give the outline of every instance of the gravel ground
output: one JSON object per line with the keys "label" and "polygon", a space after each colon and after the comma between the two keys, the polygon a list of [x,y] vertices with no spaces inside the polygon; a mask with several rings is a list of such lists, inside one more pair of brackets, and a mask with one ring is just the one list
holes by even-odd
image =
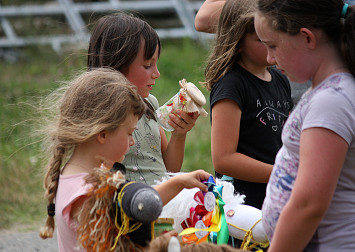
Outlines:
{"label": "gravel ground", "polygon": [[56,252],[58,251],[56,235],[56,230],[53,238],[48,239],[44,240],[39,237],[38,231],[16,232],[18,231],[0,231],[0,252]]}

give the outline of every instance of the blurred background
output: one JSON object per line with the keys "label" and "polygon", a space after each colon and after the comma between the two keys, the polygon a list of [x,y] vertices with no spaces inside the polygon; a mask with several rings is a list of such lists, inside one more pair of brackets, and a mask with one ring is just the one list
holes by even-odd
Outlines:
{"label": "blurred background", "polygon": [[[59,82],[69,79],[78,72],[85,70],[87,45],[92,24],[101,16],[118,10],[132,12],[152,25],[157,31],[162,41],[162,50],[158,65],[161,75],[152,92],[162,105],[179,90],[178,81],[184,78],[198,86],[205,95],[207,102],[210,94],[198,83],[204,81],[204,67],[212,37],[195,31],[193,24],[194,17],[203,1],[185,0],[128,0],[124,1],[114,0],[0,0],[0,152],[0,229],[34,230],[40,228],[46,216],[46,203],[43,198],[42,180],[43,178],[42,151],[39,139],[35,137],[33,126],[36,118],[34,103],[58,86]],[[210,123],[209,117],[198,119],[195,127],[188,133],[183,171],[202,169],[213,172],[210,151]],[[204,107],[209,113],[209,103]]]}

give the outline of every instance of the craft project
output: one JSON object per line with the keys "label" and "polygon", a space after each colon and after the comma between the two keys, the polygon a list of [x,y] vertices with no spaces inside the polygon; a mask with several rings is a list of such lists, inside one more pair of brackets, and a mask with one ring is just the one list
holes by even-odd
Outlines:
{"label": "craft project", "polygon": [[171,98],[166,103],[156,110],[156,114],[159,122],[163,129],[170,132],[174,130],[174,128],[168,124],[169,118],[169,114],[174,112],[176,109],[180,109],[185,112],[190,113],[197,112],[203,116],[207,116],[207,113],[203,107],[206,103],[206,100],[203,94],[194,84],[190,82],[186,82],[186,79],[182,79],[179,83],[181,88],[178,93]]}
{"label": "craft project", "polygon": [[88,198],[85,202],[81,211],[78,217],[78,238],[80,245],[88,251],[126,251],[128,247],[137,250],[141,250],[154,238],[154,222],[159,216],[162,210],[162,201],[156,190],[150,186],[139,182],[129,182],[125,180],[125,167],[119,163],[115,163],[112,169],[108,169],[104,167],[100,167],[87,177],[86,182],[93,185],[92,189],[88,194]]}
{"label": "craft project", "polygon": [[218,244],[227,244],[229,237],[229,233],[227,224],[225,220],[224,210],[223,208],[225,204],[222,198],[222,194],[223,186],[217,186],[212,176],[211,176],[208,181],[203,182],[208,186],[208,192],[206,193],[199,190],[194,196],[194,200],[199,204],[194,208],[190,208],[190,215],[185,220],[181,222],[181,225],[184,230],[180,233],[183,242],[188,244],[195,243],[200,243],[206,241],[212,241]]}
{"label": "craft project", "polygon": [[[182,237],[183,244],[198,244],[205,241],[213,242],[219,244],[227,244],[229,236],[236,238],[243,241],[240,249],[250,249],[257,246],[262,248],[268,246],[268,242],[261,220],[261,210],[247,205],[242,204],[245,196],[235,195],[233,185],[227,182],[218,180],[216,184],[212,176],[205,182],[208,187],[208,192],[205,193],[199,190],[191,190],[187,192],[183,192],[173,199],[163,210],[162,215],[168,216],[174,212],[174,228]],[[183,207],[187,208],[182,217],[181,210]]]}

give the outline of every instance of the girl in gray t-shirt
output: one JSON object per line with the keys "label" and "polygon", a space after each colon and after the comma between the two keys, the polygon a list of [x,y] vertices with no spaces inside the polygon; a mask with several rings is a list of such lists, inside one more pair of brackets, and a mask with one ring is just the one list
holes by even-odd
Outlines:
{"label": "girl in gray t-shirt", "polygon": [[309,79],[313,80],[311,88],[302,98],[285,123],[282,134],[283,145],[277,155],[269,181],[262,209],[264,227],[270,241],[268,252],[283,251],[355,251],[355,115],[355,7],[338,0],[258,0],[258,9],[255,15],[255,27],[260,40],[266,45],[268,53],[268,62],[276,64],[280,70],[288,76],[291,81],[302,83]]}

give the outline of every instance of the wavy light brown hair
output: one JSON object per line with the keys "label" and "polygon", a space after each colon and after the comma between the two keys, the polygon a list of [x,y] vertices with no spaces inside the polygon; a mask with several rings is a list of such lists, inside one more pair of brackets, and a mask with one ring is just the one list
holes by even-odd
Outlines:
{"label": "wavy light brown hair", "polygon": [[[49,156],[44,179],[45,197],[47,198],[49,206],[53,204],[57,191],[59,176],[63,165],[72,152],[76,145],[84,143],[98,134],[103,131],[114,131],[119,127],[131,113],[140,118],[144,114],[146,107],[142,99],[133,85],[118,71],[105,68],[101,68],[86,72],[81,74],[70,82],[64,84],[49,95],[45,100],[43,104],[51,114],[46,114],[47,118],[40,120],[43,122],[47,121],[43,130],[46,134],[45,147]],[[46,224],[39,234],[44,239],[52,236],[54,228],[54,218],[49,213]]]}
{"label": "wavy light brown hair", "polygon": [[254,25],[254,15],[256,8],[256,0],[227,0],[222,10],[220,17],[215,40],[207,61],[207,65],[205,71],[205,86],[207,90],[211,90],[212,86],[230,70],[236,62],[238,62],[240,58],[239,52],[242,41],[246,34],[255,32]]}

